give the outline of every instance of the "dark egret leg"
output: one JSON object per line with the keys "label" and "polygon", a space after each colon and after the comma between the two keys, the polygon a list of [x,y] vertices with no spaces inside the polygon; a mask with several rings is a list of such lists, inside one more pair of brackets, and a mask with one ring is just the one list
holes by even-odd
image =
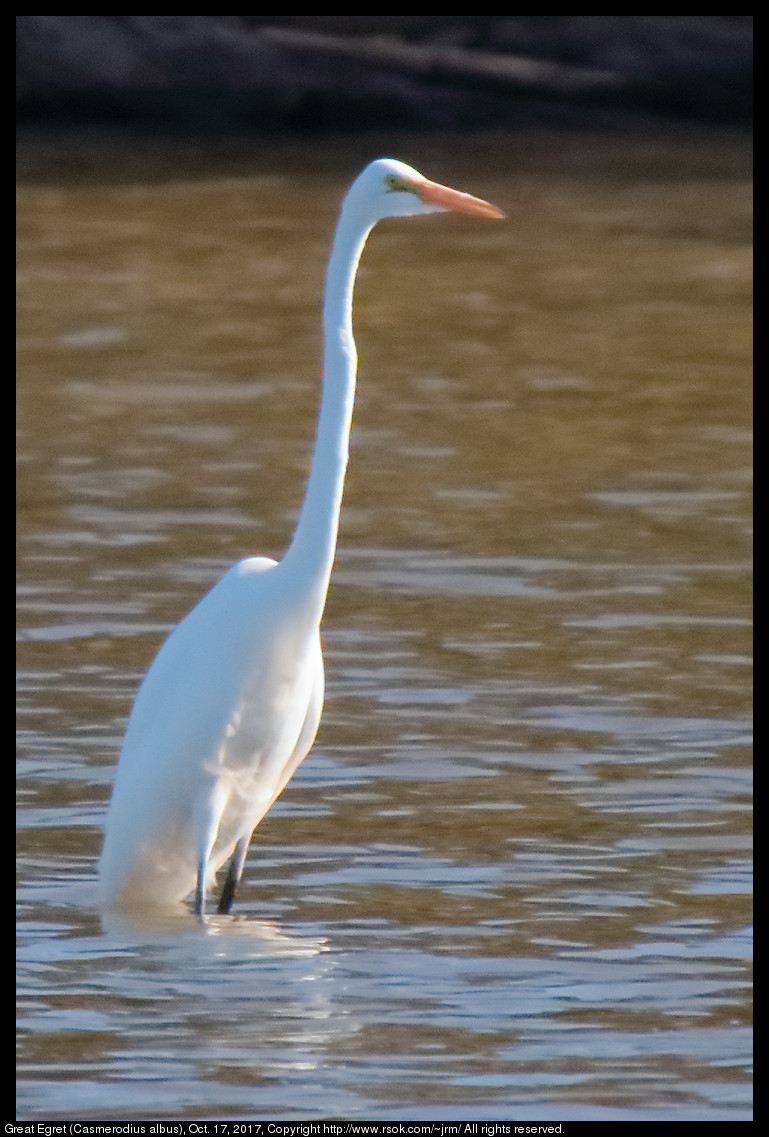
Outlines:
{"label": "dark egret leg", "polygon": [[250,839],[250,834],[248,838],[242,838],[236,845],[231,858],[228,864],[227,873],[223,886],[217,910],[219,914],[225,914],[230,912],[234,900],[236,888],[242,875]]}

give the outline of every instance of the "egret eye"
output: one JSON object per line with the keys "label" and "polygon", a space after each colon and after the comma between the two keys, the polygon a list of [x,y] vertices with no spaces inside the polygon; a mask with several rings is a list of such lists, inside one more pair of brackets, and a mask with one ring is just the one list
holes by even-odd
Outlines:
{"label": "egret eye", "polygon": [[385,176],[384,181],[388,191],[398,191],[402,192],[410,189],[403,179],[393,174],[389,174]]}

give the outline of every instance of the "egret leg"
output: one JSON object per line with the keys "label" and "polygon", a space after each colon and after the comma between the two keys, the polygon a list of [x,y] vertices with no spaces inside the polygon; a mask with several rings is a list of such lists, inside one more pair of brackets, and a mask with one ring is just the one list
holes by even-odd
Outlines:
{"label": "egret leg", "polygon": [[227,873],[223,886],[217,910],[219,914],[225,914],[230,912],[234,900],[236,888],[242,875],[250,839],[250,834],[248,838],[242,838],[238,841],[228,864]]}
{"label": "egret leg", "polygon": [[197,801],[194,812],[194,826],[200,837],[198,845],[198,864],[195,893],[195,912],[202,923],[205,915],[205,886],[208,875],[207,871],[217,834],[220,821],[228,800],[229,791],[225,781],[214,781]]}
{"label": "egret leg", "polygon": [[198,868],[196,883],[194,905],[195,913],[201,922],[204,920],[205,912],[205,894],[204,890],[205,870],[205,864],[201,863]]}

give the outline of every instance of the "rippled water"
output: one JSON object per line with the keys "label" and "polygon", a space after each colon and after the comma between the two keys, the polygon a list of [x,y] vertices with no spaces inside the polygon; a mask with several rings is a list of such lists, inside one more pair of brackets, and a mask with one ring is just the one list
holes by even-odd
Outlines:
{"label": "rippled water", "polygon": [[23,140],[19,216],[19,1117],[143,1117],[744,1120],[750,1113],[750,194],[747,147],[740,138],[420,140],[418,135],[386,147],[432,176],[493,199],[511,215],[503,226],[440,217],[381,225],[367,250],[356,301],[361,379],[338,559],[324,627],[329,693],[318,743],[255,836],[236,914],[199,927],[188,914],[141,926],[100,919],[93,876],[120,737],[136,686],[163,636],[233,559],[285,548],[300,502],[317,411],[318,295],[334,210],[346,183],[382,142],[200,148],[100,139]]}

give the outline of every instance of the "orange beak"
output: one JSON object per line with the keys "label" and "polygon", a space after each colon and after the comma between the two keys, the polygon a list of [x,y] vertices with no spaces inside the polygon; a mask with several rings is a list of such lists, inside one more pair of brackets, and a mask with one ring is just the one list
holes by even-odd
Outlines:
{"label": "orange beak", "polygon": [[489,202],[469,194],[458,191],[431,181],[425,180],[419,184],[416,190],[418,197],[427,204],[435,204],[448,211],[470,214],[492,220],[505,219],[505,213]]}

